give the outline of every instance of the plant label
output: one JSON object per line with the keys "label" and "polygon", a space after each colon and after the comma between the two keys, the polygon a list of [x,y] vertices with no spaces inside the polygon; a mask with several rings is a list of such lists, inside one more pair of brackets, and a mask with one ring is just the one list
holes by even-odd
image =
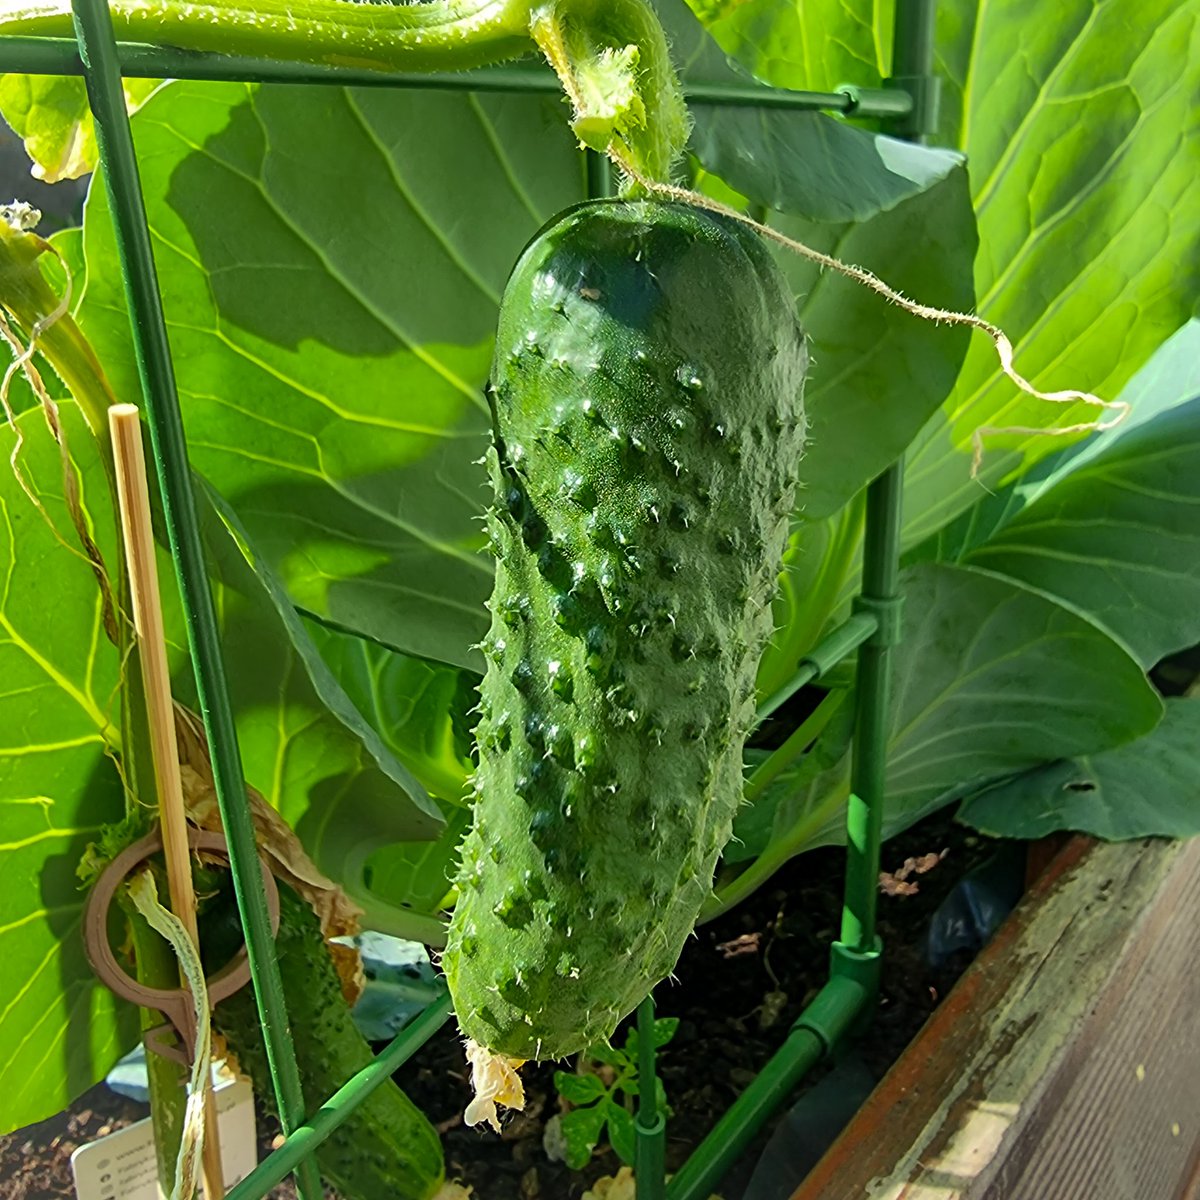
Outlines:
{"label": "plant label", "polygon": [[[72,1155],[71,1163],[77,1200],[162,1200],[157,1178],[156,1160],[151,1119],[147,1118],[119,1131],[78,1148]],[[225,1080],[215,1085],[224,1177],[227,1188],[241,1181],[257,1165],[257,1144],[251,1084],[245,1079]]]}

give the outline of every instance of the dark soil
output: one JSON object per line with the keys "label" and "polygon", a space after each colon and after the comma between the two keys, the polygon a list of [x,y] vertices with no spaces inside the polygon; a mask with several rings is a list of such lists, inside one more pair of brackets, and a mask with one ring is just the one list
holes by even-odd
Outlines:
{"label": "dark soil", "polygon": [[70,1168],[70,1156],[77,1147],[113,1132],[145,1116],[146,1107],[126,1099],[100,1084],[83,1094],[67,1112],[33,1125],[0,1139],[0,1196],[7,1200],[40,1200],[44,1197],[74,1196]]}
{"label": "dark soil", "polygon": [[[674,979],[656,993],[659,1015],[681,1018],[676,1038],[660,1052],[659,1067],[673,1115],[668,1122],[667,1169],[676,1169],[784,1040],[790,1024],[827,977],[828,947],[837,934],[840,917],[844,854],[839,848],[806,853],[783,869],[768,885],[733,912],[701,928],[685,950]],[[621,1164],[612,1150],[602,1143],[587,1170],[576,1173],[548,1159],[541,1142],[545,1123],[559,1108],[551,1067],[524,1068],[527,1112],[507,1117],[502,1135],[462,1126],[461,1114],[469,1098],[468,1072],[451,1022],[397,1075],[398,1082],[443,1131],[449,1175],[473,1186],[480,1200],[576,1200],[595,1178],[615,1173]],[[925,966],[924,941],[928,919],[959,878],[991,852],[991,844],[955,824],[943,812],[886,845],[883,868],[894,871],[909,857],[948,850],[941,864],[918,878],[917,895],[880,897],[880,929],[886,956],[880,1005],[873,1023],[857,1044],[857,1055],[878,1078],[909,1042],[965,965],[965,955],[938,972]],[[0,1139],[0,1199],[43,1200],[73,1196],[69,1160],[74,1147],[144,1116],[145,1108],[99,1085],[87,1093],[66,1113]],[[725,1200],[739,1200],[766,1134],[740,1167],[735,1167],[720,1189]],[[278,1129],[269,1117],[259,1119],[264,1151]],[[271,1193],[279,1200],[291,1200],[295,1191],[287,1184]]]}
{"label": "dark soil", "polygon": [[[677,966],[676,979],[656,989],[657,1015],[681,1018],[676,1038],[659,1053],[659,1067],[672,1113],[667,1126],[667,1171],[676,1170],[785,1039],[791,1023],[828,977],[829,944],[838,937],[845,851],[829,847],[796,859],[738,909],[699,929]],[[404,1078],[405,1089],[435,1122],[444,1121],[448,1172],[473,1186],[482,1200],[576,1200],[596,1177],[615,1174],[621,1164],[613,1150],[602,1145],[584,1173],[548,1160],[541,1143],[545,1121],[559,1109],[551,1067],[523,1068],[529,1111],[509,1118],[500,1137],[485,1129],[465,1129],[457,1119],[470,1096],[458,1040],[446,1035],[426,1046]],[[968,962],[969,955],[934,973],[924,963],[924,936],[929,918],[960,877],[992,851],[993,845],[939,814],[884,847],[883,870],[896,870],[908,857],[949,850],[942,864],[920,878],[917,895],[880,898],[880,930],[886,956],[879,1010],[856,1049],[878,1079],[907,1045]],[[739,1200],[757,1156],[752,1150],[743,1169],[734,1168],[719,1190],[724,1200]]]}

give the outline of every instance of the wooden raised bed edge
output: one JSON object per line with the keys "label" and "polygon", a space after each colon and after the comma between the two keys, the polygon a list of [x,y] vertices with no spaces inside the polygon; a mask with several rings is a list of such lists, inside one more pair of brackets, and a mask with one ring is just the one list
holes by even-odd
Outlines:
{"label": "wooden raised bed edge", "polygon": [[1200,839],[1106,844],[1075,836],[1062,849],[791,1200],[1194,1200],[1200,1196]]}

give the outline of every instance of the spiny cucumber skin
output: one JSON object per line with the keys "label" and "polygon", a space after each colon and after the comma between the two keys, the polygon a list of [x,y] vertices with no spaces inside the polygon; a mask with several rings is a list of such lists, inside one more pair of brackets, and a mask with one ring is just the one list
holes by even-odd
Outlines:
{"label": "spiny cucumber skin", "polygon": [[[276,947],[305,1102],[311,1113],[351,1077],[373,1061],[373,1051],[354,1025],[335,966],[325,946],[318,919],[306,901],[280,881],[279,885],[281,918]],[[383,1082],[316,1151],[320,1172],[344,1200],[431,1200],[444,1180],[444,1159],[439,1135],[423,1112],[390,1080]],[[214,1027],[224,1036],[264,1101],[272,1107],[274,1092],[253,990],[247,986],[218,1005],[213,1014]]]}
{"label": "spiny cucumber skin", "polygon": [[536,237],[519,262],[504,295],[492,379],[499,438],[488,459],[497,499],[487,521],[498,562],[481,695],[474,823],[462,846],[459,891],[443,962],[462,1032],[496,1053],[523,1059],[559,1058],[602,1040],[671,971],[706,899],[742,793],[742,748],[753,717],[756,667],[767,636],[804,438],[803,387],[808,355],[790,294],[771,256],[752,230],[692,207],[650,202],[595,202],[570,210]]}

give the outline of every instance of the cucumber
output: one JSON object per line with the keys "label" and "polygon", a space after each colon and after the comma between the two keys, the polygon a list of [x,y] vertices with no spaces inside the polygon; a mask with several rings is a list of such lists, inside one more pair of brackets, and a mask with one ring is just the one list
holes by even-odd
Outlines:
{"label": "cucumber", "polygon": [[488,463],[497,498],[487,521],[498,562],[481,695],[473,825],[462,846],[458,892],[443,963],[463,1033],[496,1054],[518,1059],[558,1058],[604,1039],[672,968],[706,898],[742,792],[742,747],[753,718],[755,669],[768,634],[804,437],[805,339],[782,275],[758,235],[733,220],[675,203],[600,201],[572,208],[541,231],[522,255],[503,296],[491,390],[496,435]]}
{"label": "cucumber", "polygon": [[[310,1112],[325,1101],[355,1073],[373,1060],[372,1050],[353,1023],[335,965],[325,947],[319,920],[307,902],[279,881],[281,916],[276,948],[305,1102]],[[444,1182],[444,1160],[439,1134],[418,1107],[390,1080],[379,1086],[315,1152],[321,1173],[344,1200],[432,1200]],[[248,985],[213,1009],[213,1027],[222,1034],[263,1101],[273,1110],[274,1097],[259,1016],[252,989]],[[202,946],[221,946],[223,938],[210,919],[201,929]],[[234,908],[230,924],[240,933]]]}

